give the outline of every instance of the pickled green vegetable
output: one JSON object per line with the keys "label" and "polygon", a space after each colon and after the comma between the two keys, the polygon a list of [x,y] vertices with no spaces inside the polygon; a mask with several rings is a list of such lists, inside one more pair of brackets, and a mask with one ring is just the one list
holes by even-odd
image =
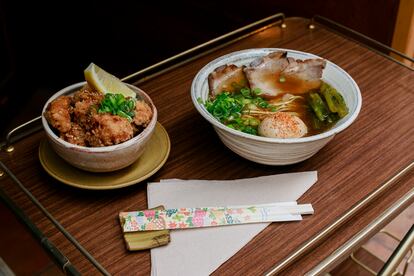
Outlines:
{"label": "pickled green vegetable", "polygon": [[325,99],[327,104],[330,111],[338,114],[340,118],[341,118],[345,117],[348,113],[348,109],[344,100],[341,94],[337,92],[337,90],[328,84],[327,83],[323,83],[320,90]]}
{"label": "pickled green vegetable", "polygon": [[324,102],[318,93],[314,92],[316,93],[310,93],[309,96],[309,103],[312,109],[317,117],[320,121],[324,121],[328,119],[329,115],[329,112]]}

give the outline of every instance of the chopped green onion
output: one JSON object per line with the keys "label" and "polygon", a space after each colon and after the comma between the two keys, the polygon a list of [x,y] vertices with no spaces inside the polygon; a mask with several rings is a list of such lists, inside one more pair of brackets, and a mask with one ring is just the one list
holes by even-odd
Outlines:
{"label": "chopped green onion", "polygon": [[131,98],[126,98],[121,94],[117,94],[107,93],[101,103],[98,109],[98,113],[111,113],[111,114],[126,118],[130,121],[132,121],[132,119],[135,115],[135,100]]}
{"label": "chopped green onion", "polygon": [[250,98],[250,89],[246,88],[242,88],[240,91],[240,92],[244,97],[249,98]]}
{"label": "chopped green onion", "polygon": [[257,96],[261,94],[261,89],[260,88],[256,88],[252,90],[252,93]]}

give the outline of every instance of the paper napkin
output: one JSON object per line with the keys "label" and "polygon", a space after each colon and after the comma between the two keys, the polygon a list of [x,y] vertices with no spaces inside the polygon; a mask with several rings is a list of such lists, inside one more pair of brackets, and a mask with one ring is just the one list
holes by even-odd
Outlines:
{"label": "paper napkin", "polygon": [[[163,180],[158,183],[149,183],[147,188],[148,196],[148,207],[152,208],[159,205],[163,205],[167,208],[221,206],[260,204],[289,201],[295,201],[311,187],[317,180],[317,171],[276,175],[245,179],[222,181],[192,180],[181,180],[177,179]],[[256,235],[264,229],[269,223],[241,225],[171,231],[171,242],[167,246],[151,249],[151,275],[155,276],[174,275],[209,275],[244,246]]]}

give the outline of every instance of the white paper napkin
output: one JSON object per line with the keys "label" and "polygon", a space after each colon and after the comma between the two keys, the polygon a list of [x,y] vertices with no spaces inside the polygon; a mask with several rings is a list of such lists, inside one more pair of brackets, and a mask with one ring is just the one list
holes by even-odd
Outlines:
{"label": "white paper napkin", "polygon": [[[148,207],[152,208],[162,204],[167,208],[192,207],[219,206],[259,204],[288,201],[295,201],[317,181],[317,171],[312,172],[294,173],[226,181],[186,180],[173,179],[169,180],[162,180],[158,183],[149,183],[147,188],[148,196]],[[264,229],[270,223],[261,223],[259,224],[252,224],[171,231],[171,242],[167,246],[151,249],[151,275],[155,276],[174,275],[209,275],[223,263],[236,253],[256,235]]]}

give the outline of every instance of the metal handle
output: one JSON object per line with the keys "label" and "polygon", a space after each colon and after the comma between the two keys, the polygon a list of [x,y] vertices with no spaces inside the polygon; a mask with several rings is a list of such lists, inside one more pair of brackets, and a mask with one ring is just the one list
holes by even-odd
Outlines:
{"label": "metal handle", "polygon": [[[352,36],[359,38],[361,40],[363,40],[368,43],[363,45],[378,53],[414,71],[414,68],[407,65],[399,61],[384,53],[385,52],[390,52],[395,54],[407,60],[412,62],[414,65],[414,58],[410,57],[403,53],[389,46],[382,43],[363,34],[345,26],[327,18],[319,15],[314,15],[309,26],[312,30],[315,27],[313,22],[317,22],[322,24],[333,29],[334,30],[338,30],[340,34],[350,34],[349,38],[355,40]],[[370,47],[367,44],[373,45],[377,48]],[[382,51],[378,51],[377,47],[383,50]]]}
{"label": "metal handle", "polygon": [[[233,37],[238,36],[238,39],[234,39],[229,42],[233,43],[238,40],[245,37],[246,35],[242,35],[247,32],[247,37],[248,36],[264,29],[256,29],[261,26],[265,26],[264,28],[270,27],[275,25],[279,20],[281,28],[287,28],[286,24],[284,23],[285,15],[282,13],[278,13],[255,22],[235,30],[213,39],[187,50],[169,58],[163,60],[155,64],[141,70],[135,73],[129,75],[122,79],[124,81],[129,80],[133,78],[140,77],[149,72],[155,69],[159,70],[159,69],[170,64],[175,63],[177,64],[174,66],[167,69],[171,69],[177,66],[176,65],[181,65],[180,60],[185,59],[185,62],[188,62],[203,55],[205,55],[211,52],[211,50],[216,50],[225,46],[229,44],[225,42]],[[157,75],[162,72],[165,72],[160,70]],[[256,30],[252,32],[253,28]],[[143,80],[147,80],[147,78]]]}
{"label": "metal handle", "polygon": [[[55,226],[82,254],[104,275],[110,275],[102,265],[94,259],[94,258],[75,238],[62,226],[36,198],[21,182],[0,160],[0,166],[4,171],[19,187],[29,198],[42,212]],[[45,236],[41,239],[47,239]]]}
{"label": "metal handle", "polygon": [[409,252],[411,252],[404,266],[403,276],[405,275],[408,268],[409,263],[413,260],[413,251],[412,247],[414,244],[414,223],[410,229],[404,237],[399,244],[378,274],[379,275],[390,275],[396,270],[398,266],[407,254]]}
{"label": "metal handle", "polygon": [[[382,229],[378,234],[383,234],[393,239],[399,243],[399,244],[382,268],[378,273],[371,268],[367,265],[355,257],[354,252],[350,254],[350,259],[355,263],[372,275],[406,275],[407,270],[409,265],[414,257],[413,253],[413,249],[411,248],[414,243],[414,224],[402,240],[392,233],[386,230]],[[403,273],[400,273],[397,269],[399,265],[409,251],[409,255],[404,265]],[[410,233],[412,236],[410,241],[409,237]],[[404,242],[406,239],[406,244],[404,247]]]}
{"label": "metal handle", "polygon": [[[403,247],[404,239],[407,239],[410,234],[410,230],[413,234],[413,227],[407,232],[403,240],[399,239],[396,235],[383,229],[377,233],[379,234],[383,234],[391,238],[399,243],[399,244],[390,257],[389,257],[387,262],[383,266],[380,272],[376,272],[371,268],[367,265],[355,257],[354,252],[349,256],[352,261],[361,267],[372,275],[402,275],[402,276],[407,274],[407,270],[413,258],[413,249],[410,247],[414,244],[414,240],[408,241],[409,247]],[[404,268],[402,274],[397,270],[398,265],[401,263],[402,259],[406,256],[409,250],[410,253],[404,265]],[[392,256],[398,256],[398,260],[394,257]]]}
{"label": "metal handle", "polygon": [[72,275],[74,276],[81,275],[77,270],[71,263],[55,246],[36,226],[25,214],[20,208],[16,206],[6,194],[0,188],[0,198],[5,204],[19,219],[24,225],[26,225],[32,234],[37,240],[45,250],[52,258],[53,260],[61,269],[64,272],[68,275]]}
{"label": "metal handle", "polygon": [[[414,160],[406,167],[390,178],[384,183],[382,183],[379,187],[353,206],[336,220],[314,236],[301,245],[298,249],[290,254],[273,267],[265,274],[268,276],[277,274],[314,248],[333,233],[337,229],[352,218],[364,208],[366,208],[371,202],[375,200],[394,184],[398,182],[401,178],[409,173],[414,167]],[[313,270],[323,270],[325,266],[330,266],[330,261],[323,264],[322,267],[317,267],[306,273],[306,275],[315,275],[318,273]]]}
{"label": "metal handle", "polygon": [[[35,118],[20,125],[9,131],[7,135],[6,134],[6,139],[4,143],[0,144],[0,149],[4,149],[5,151],[10,153],[14,151],[14,146],[13,148],[12,143],[25,137],[41,129],[41,125],[36,126],[32,128],[27,128],[27,127],[35,124],[41,121],[41,116],[39,116]],[[20,135],[16,135],[19,131],[23,131]]]}

